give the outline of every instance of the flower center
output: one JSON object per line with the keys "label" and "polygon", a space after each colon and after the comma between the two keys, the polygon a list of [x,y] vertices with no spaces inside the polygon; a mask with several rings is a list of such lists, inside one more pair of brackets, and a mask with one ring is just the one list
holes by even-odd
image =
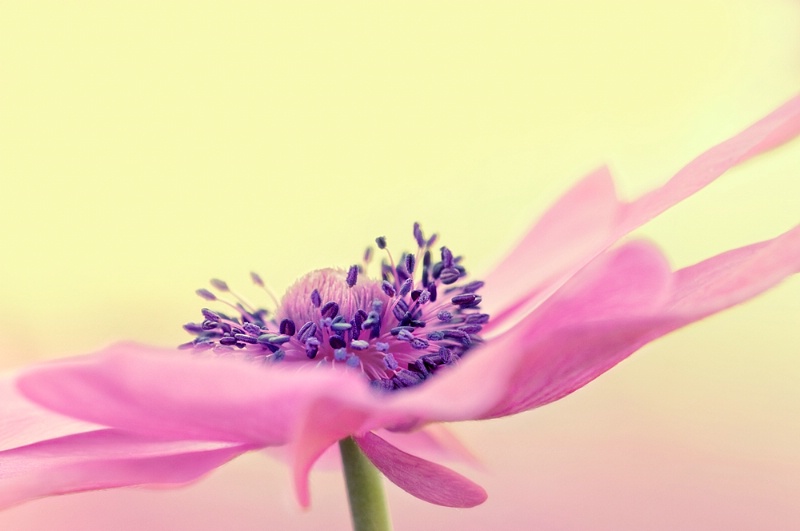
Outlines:
{"label": "flower center", "polygon": [[430,251],[437,235],[425,240],[419,225],[414,224],[417,252],[404,252],[396,264],[382,237],[376,239],[377,247],[387,254],[380,266],[380,280],[371,279],[362,274],[368,269],[373,248],[367,248],[362,266],[353,265],[346,271],[339,269],[321,269],[306,274],[288,289],[279,304],[257,274],[252,274],[253,283],[265,289],[277,306],[273,316],[264,308],[255,308],[231,290],[225,282],[215,279],[210,283],[218,292],[229,293],[236,302],[223,299],[206,289],[198,290],[197,294],[208,301],[219,301],[236,311],[235,316],[203,308],[204,322],[184,325],[185,329],[197,337],[180,347],[221,353],[240,351],[251,357],[268,362],[315,364],[360,371],[378,388],[388,390],[407,388],[421,383],[443,366],[454,364],[481,340],[479,333],[490,316],[480,312],[481,297],[476,293],[483,285],[482,281],[459,282],[466,274],[457,257],[445,246],[440,249],[441,260],[432,263]]}

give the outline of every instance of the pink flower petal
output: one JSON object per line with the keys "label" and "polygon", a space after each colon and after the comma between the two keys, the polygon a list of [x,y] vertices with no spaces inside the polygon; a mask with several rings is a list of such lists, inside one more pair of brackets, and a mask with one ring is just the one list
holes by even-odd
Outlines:
{"label": "pink flower petal", "polygon": [[[629,203],[617,200],[611,178],[606,169],[598,170],[587,177],[561,199],[537,222],[523,239],[485,279],[486,283],[482,291],[486,306],[496,314],[484,330],[486,337],[492,337],[510,328],[557,289],[590,260],[623,236],[709,184],[731,168],[746,161],[795,137],[800,133],[800,95],[788,102],[739,134],[705,152],[687,165],[664,185]],[[513,285],[507,282],[507,278],[515,278]]]}
{"label": "pink flower petal", "polygon": [[[482,290],[484,309],[492,315],[490,326],[503,320],[504,316],[523,302],[528,303],[538,289],[564,272],[585,261],[587,256],[593,256],[612,235],[617,222],[619,203],[616,194],[612,177],[607,167],[602,167],[587,176],[571,189],[542,216],[508,256],[503,260],[485,277],[486,285]],[[512,278],[516,281],[508,282]]]}
{"label": "pink flower petal", "polygon": [[603,254],[574,277],[544,304],[528,316],[511,331],[495,338],[472,353],[453,370],[440,375],[428,382],[417,392],[401,397],[406,408],[428,406],[428,415],[437,415],[437,420],[453,421],[498,416],[523,411],[545,386],[558,384],[558,368],[583,363],[582,359],[559,344],[560,338],[553,337],[558,331],[600,322],[616,326],[621,320],[634,315],[649,315],[665,304],[669,297],[670,277],[669,267],[659,250],[647,242],[632,242],[622,247]]}
{"label": "pink flower petal", "polygon": [[98,430],[101,426],[81,421],[54,413],[37,405],[20,395],[15,384],[16,374],[5,374],[0,379],[0,417],[3,423],[3,430],[0,430],[0,451],[27,445],[37,442],[72,434]]}
{"label": "pink flower petal", "polygon": [[39,497],[124,486],[154,484],[177,486],[192,481],[249,449],[248,446],[214,443],[155,441],[139,436],[114,430],[100,430],[48,440],[27,446],[0,452],[2,487],[0,491],[0,509]]}
{"label": "pink flower petal", "polygon": [[[19,388],[25,396],[52,410],[81,419],[137,433],[161,437],[250,443],[262,446],[286,444],[295,435],[310,409],[332,397],[345,403],[372,404],[375,398],[361,378],[349,373],[324,369],[296,370],[245,362],[241,359],[199,358],[185,352],[131,344],[117,344],[98,354],[42,366],[19,377]],[[328,425],[333,441],[351,433],[352,426],[340,418],[341,423]]]}
{"label": "pink flower petal", "polygon": [[[800,271],[800,226],[777,238],[728,252],[664,277],[664,267],[655,256],[649,258],[637,252],[627,257],[613,254],[581,272],[549,301],[530,315],[511,332],[498,337],[452,373],[432,382],[421,391],[429,402],[442,400],[456,384],[484,397],[488,406],[483,418],[508,415],[550,403],[580,388],[627,357],[647,343],[671,331],[751,298],[772,287],[788,276]],[[601,295],[603,289],[608,289],[612,299],[619,301],[610,305]],[[636,296],[642,298],[642,307],[635,304]],[[631,278],[631,285],[626,287],[625,278]]]}
{"label": "pink flower petal", "polygon": [[661,187],[624,206],[619,228],[619,237],[632,230],[705,187],[731,168],[745,162],[755,156],[775,148],[800,134],[800,94],[740,133],[700,155],[688,164],[666,183]]}
{"label": "pink flower petal", "polygon": [[391,481],[414,496],[428,502],[443,506],[464,508],[476,506],[488,499],[485,490],[475,483],[447,468],[403,452],[372,433],[356,438],[356,442],[365,454],[382,473]]}

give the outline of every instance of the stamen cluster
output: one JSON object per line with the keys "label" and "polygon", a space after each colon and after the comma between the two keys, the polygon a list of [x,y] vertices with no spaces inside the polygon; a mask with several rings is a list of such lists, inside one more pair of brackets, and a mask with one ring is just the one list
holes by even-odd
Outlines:
{"label": "stamen cluster", "polygon": [[376,387],[387,391],[415,386],[434,374],[439,368],[455,363],[481,340],[479,333],[490,316],[480,311],[481,296],[477,293],[483,285],[482,281],[458,282],[467,275],[460,259],[444,246],[439,249],[440,260],[432,262],[432,249],[437,235],[425,239],[419,224],[415,222],[413,232],[417,245],[416,253],[404,252],[396,263],[389,251],[384,236],[376,239],[377,247],[386,254],[380,265],[380,280],[370,279],[365,274],[374,252],[371,247],[366,250],[362,264],[351,266],[348,270],[328,269],[313,271],[297,281],[278,303],[256,273],[250,274],[254,283],[265,290],[277,304],[274,314],[263,308],[253,307],[220,280],[215,279],[210,282],[217,291],[231,294],[236,300],[232,302],[219,297],[205,288],[196,292],[205,300],[222,302],[234,310],[235,316],[203,308],[203,322],[186,324],[184,328],[197,337],[181,347],[220,353],[239,351],[266,362],[303,362],[361,371]]}

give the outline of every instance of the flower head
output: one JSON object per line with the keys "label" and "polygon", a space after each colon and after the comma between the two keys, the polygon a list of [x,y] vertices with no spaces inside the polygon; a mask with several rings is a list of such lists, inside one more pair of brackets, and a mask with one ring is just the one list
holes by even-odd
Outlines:
{"label": "flower head", "polygon": [[[481,281],[460,281],[467,274],[459,259],[445,245],[439,249],[440,260],[433,262],[431,248],[437,236],[425,239],[419,224],[415,223],[413,232],[417,245],[417,251],[403,253],[396,264],[387,248],[385,238],[377,238],[378,246],[386,251],[387,257],[379,266],[379,278],[370,278],[362,273],[367,269],[372,252],[368,247],[363,266],[353,265],[347,270],[330,268],[309,272],[287,290],[271,318],[269,310],[254,307],[233,293],[236,302],[226,302],[237,314],[233,316],[203,308],[203,322],[186,324],[184,328],[197,337],[181,347],[196,351],[211,350],[216,353],[240,352],[253,360],[357,370],[376,388],[391,391],[416,386],[443,367],[455,364],[471,349],[482,342],[479,334],[490,316],[480,311],[481,297],[478,293],[483,285]],[[205,300],[218,301],[220,297],[203,288],[197,292]],[[219,291],[231,293],[226,282],[215,279],[210,282]],[[265,287],[260,276],[253,272],[252,277],[257,286]]]}
{"label": "flower head", "polygon": [[[9,433],[0,434],[0,459],[8,472],[0,489],[0,504],[8,505],[38,496],[135,484],[174,484],[190,481],[243,452],[263,447],[286,446],[300,503],[309,504],[307,477],[312,464],[336,441],[351,436],[380,471],[407,492],[433,503],[466,508],[482,502],[487,494],[467,478],[419,456],[425,448],[452,449],[441,437],[436,422],[496,418],[542,406],[577,390],[649,342],[669,332],[748,299],[800,271],[800,225],[775,238],[730,251],[674,272],[659,248],[639,239],[617,243],[626,234],[715,180],[728,169],[784,142],[800,133],[800,95],[744,131],[696,158],[663,186],[630,203],[618,200],[607,168],[592,172],[545,213],[510,254],[480,281],[468,277],[459,258],[414,227],[416,250],[392,257],[385,238],[375,240],[384,263],[370,265],[371,250],[360,265],[315,271],[302,276],[269,311],[249,304],[218,279],[197,294],[228,309],[203,309],[203,320],[185,327],[195,338],[180,351],[127,343],[115,345],[98,353],[35,368],[1,382]],[[253,281],[263,287],[262,278],[254,274]]]}

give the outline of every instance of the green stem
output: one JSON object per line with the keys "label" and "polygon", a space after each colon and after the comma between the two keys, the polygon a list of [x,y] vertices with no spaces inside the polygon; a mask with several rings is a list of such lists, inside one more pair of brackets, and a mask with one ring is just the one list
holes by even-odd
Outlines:
{"label": "green stem", "polygon": [[354,531],[391,531],[391,526],[384,494],[381,474],[367,458],[351,437],[339,441]]}

